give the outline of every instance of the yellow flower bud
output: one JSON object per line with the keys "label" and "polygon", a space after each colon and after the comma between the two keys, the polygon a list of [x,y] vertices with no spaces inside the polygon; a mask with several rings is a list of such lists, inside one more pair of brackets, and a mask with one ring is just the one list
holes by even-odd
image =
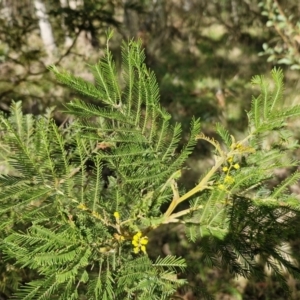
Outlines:
{"label": "yellow flower bud", "polygon": [[84,210],[88,210],[88,209],[85,204],[81,203],[76,207],[79,209]]}
{"label": "yellow flower bud", "polygon": [[230,184],[234,183],[234,178],[231,176],[226,176],[224,180],[224,182]]}
{"label": "yellow flower bud", "polygon": [[139,245],[139,242],[137,240],[133,239],[132,242],[132,244],[136,247],[140,246]]}
{"label": "yellow flower bud", "polygon": [[233,166],[235,169],[239,169],[240,167],[238,163],[234,164]]}
{"label": "yellow flower bud", "polygon": [[231,156],[226,160],[230,163],[233,161],[233,157]]}
{"label": "yellow flower bud", "polygon": [[225,191],[226,190],[226,186],[223,184],[219,184],[218,187],[219,189]]}
{"label": "yellow flower bud", "polygon": [[141,232],[137,232],[134,236],[133,239],[138,240],[139,240],[142,235],[142,233]]}
{"label": "yellow flower bud", "polygon": [[148,237],[144,236],[143,238],[141,232],[138,232],[133,236],[132,241],[132,245],[134,246],[133,251],[136,254],[140,252],[141,250],[145,255],[146,253],[146,246],[148,243]]}
{"label": "yellow flower bud", "polygon": [[140,244],[143,245],[147,245],[148,243],[148,238],[147,237],[143,237],[140,241]]}

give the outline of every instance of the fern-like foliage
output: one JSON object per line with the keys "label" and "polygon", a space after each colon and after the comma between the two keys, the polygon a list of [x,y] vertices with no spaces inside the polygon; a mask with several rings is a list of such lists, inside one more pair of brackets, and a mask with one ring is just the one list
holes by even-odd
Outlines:
{"label": "fern-like foliage", "polygon": [[[160,206],[172,196],[171,188],[162,188],[173,173],[180,169],[193,149],[200,126],[199,120],[192,120],[190,139],[180,153],[176,151],[182,134],[180,124],[171,125],[169,114],[159,105],[159,93],[155,76],[144,64],[144,55],[140,43],[133,41],[123,45],[123,71],[121,83],[109,50],[101,60],[91,68],[96,84],[91,84],[64,71],[60,72],[55,66],[50,67],[59,81],[96,100],[100,107],[77,99],[67,104],[67,112],[76,116],[76,120],[67,126],[59,128],[51,118],[51,113],[38,118],[22,114],[20,102],[12,104],[10,118],[1,117],[1,142],[7,146],[6,159],[11,169],[9,173],[0,177],[1,218],[0,229],[8,233],[1,246],[5,257],[13,257],[19,267],[35,270],[41,275],[35,280],[21,287],[15,295],[18,299],[80,299],[85,295],[90,299],[168,299],[185,281],[176,277],[175,266],[184,268],[184,262],[175,258],[162,259],[154,263],[146,257],[136,258],[132,251],[131,240],[136,233],[145,230],[149,217],[161,218]],[[117,211],[121,216],[113,216]],[[13,228],[23,228],[19,232]]]}
{"label": "fern-like foliage", "polygon": [[[203,261],[211,265],[226,266],[237,275],[263,277],[263,264],[267,264],[284,285],[283,267],[297,277],[299,272],[290,258],[283,254],[282,247],[292,233],[291,226],[299,216],[299,205],[297,199],[287,188],[299,180],[299,173],[295,172],[274,188],[270,188],[269,180],[273,176],[275,168],[296,167],[299,161],[289,159],[289,153],[298,145],[285,146],[292,137],[285,127],[286,118],[299,115],[299,107],[281,107],[283,74],[279,69],[272,72],[275,88],[272,92],[263,77],[254,77],[253,83],[261,86],[261,95],[254,97],[249,117],[249,133],[242,141],[236,141],[229,131],[218,124],[216,129],[223,143],[201,134],[199,120],[192,119],[189,139],[179,152],[178,147],[181,137],[181,125],[171,123],[171,117],[159,103],[159,89],[153,72],[148,70],[144,62],[145,56],[140,42],[131,41],[122,45],[122,69],[119,75],[108,47],[105,56],[95,65],[90,67],[95,79],[95,85],[53,66],[49,68],[60,82],[92,100],[91,104],[77,98],[66,105],[66,112],[74,117],[72,122],[60,127],[53,121],[51,108],[42,116],[23,115],[20,101],[12,104],[10,116],[0,115],[1,163],[5,164],[7,172],[0,175],[0,225],[2,241],[0,247],[3,257],[21,269],[34,271],[29,281],[21,284],[14,295],[15,299],[90,299],[94,300],[133,299],[172,299],[178,288],[188,283],[178,273],[183,273],[187,265],[184,259],[173,256],[151,259],[147,254],[148,232],[168,223],[184,223],[189,240],[197,243],[201,239],[200,247]],[[185,192],[177,183],[182,167],[199,139],[209,142],[215,147],[215,163],[192,190]],[[270,134],[274,135],[274,142],[268,150],[260,140]],[[179,204],[190,199],[190,209],[178,210]]]}
{"label": "fern-like foliage", "polygon": [[[96,89],[100,91],[97,100],[104,106],[100,108],[77,99],[67,105],[67,112],[78,117],[76,128],[90,139],[96,141],[99,149],[97,155],[105,166],[114,172],[114,176],[118,182],[115,192],[122,190],[122,195],[118,196],[129,209],[136,214],[140,213],[141,206],[147,205],[152,207],[153,215],[157,216],[161,204],[165,199],[159,192],[162,182],[166,182],[170,176],[182,166],[196,143],[195,137],[200,130],[199,120],[192,120],[190,139],[179,155],[176,151],[180,140],[181,130],[180,124],[170,125],[170,115],[159,105],[159,92],[154,73],[148,69],[144,63],[145,56],[140,43],[131,41],[127,44],[123,44],[122,51],[123,62],[122,83],[119,83],[112,57],[108,48],[105,56],[92,69],[96,83]],[[57,79],[63,83],[78,90],[86,95],[90,95],[86,91],[81,89],[81,79],[65,72],[61,73],[54,67],[52,67]],[[147,204],[142,198],[141,192],[149,194],[151,190],[152,198],[147,197]],[[141,201],[130,201],[130,200],[141,197]],[[107,145],[108,150],[100,149]],[[124,87],[122,91],[120,85]]]}
{"label": "fern-like foliage", "polygon": [[[216,145],[216,151],[215,166],[200,181],[194,192],[201,191],[203,183],[207,183],[207,176],[212,180],[210,188],[191,201],[190,215],[186,219],[186,231],[190,240],[194,242],[201,239],[200,247],[203,254],[202,259],[208,265],[228,268],[232,272],[246,277],[255,276],[263,281],[265,265],[272,271],[275,278],[287,289],[284,273],[287,271],[299,279],[299,271],[286,244],[292,236],[295,236],[299,220],[299,198],[290,192],[289,186],[299,183],[300,173],[296,170],[284,180],[275,186],[271,184],[275,171],[281,168],[290,168],[295,170],[299,165],[299,160],[293,157],[291,150],[299,147],[297,143],[293,138],[286,126],[287,117],[299,116],[300,106],[286,107],[282,104],[283,82],[283,75],[281,70],[274,69],[271,74],[275,88],[270,88],[267,79],[261,76],[255,76],[252,81],[254,85],[259,85],[261,91],[258,97],[253,97],[251,110],[248,114],[249,120],[249,133],[243,140],[238,141],[224,128],[219,123],[215,128],[224,144],[222,150]],[[264,138],[273,137],[269,143],[264,143]],[[197,137],[212,143],[209,138],[201,136]]]}

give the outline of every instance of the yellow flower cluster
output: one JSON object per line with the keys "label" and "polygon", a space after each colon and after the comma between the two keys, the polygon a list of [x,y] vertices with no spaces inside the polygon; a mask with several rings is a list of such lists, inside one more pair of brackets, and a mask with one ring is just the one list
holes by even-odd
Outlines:
{"label": "yellow flower cluster", "polygon": [[227,162],[230,164],[228,166],[224,166],[222,169],[226,174],[225,178],[224,179],[224,184],[219,184],[218,187],[221,190],[226,191],[227,189],[225,184],[229,185],[234,183],[234,176],[233,178],[230,174],[230,171],[233,169],[237,170],[241,167],[240,166],[238,163],[234,163],[234,159],[233,156],[231,156],[227,158]]}
{"label": "yellow flower cluster", "polygon": [[88,209],[85,204],[81,203],[76,207],[79,209],[84,210],[88,210]]}
{"label": "yellow flower cluster", "polygon": [[146,246],[148,243],[148,237],[144,236],[143,238],[141,232],[137,232],[133,237],[132,241],[132,245],[134,246],[133,252],[136,254],[140,252],[141,250],[144,253],[146,253]]}
{"label": "yellow flower cluster", "polygon": [[224,181],[224,183],[231,184],[235,182],[233,181],[235,181],[233,177],[229,175],[226,175]]}
{"label": "yellow flower cluster", "polygon": [[226,191],[227,190],[225,185],[223,184],[219,184],[218,187],[220,190]]}
{"label": "yellow flower cluster", "polygon": [[228,157],[227,161],[231,164],[233,161],[233,156],[229,156],[231,157]]}
{"label": "yellow flower cluster", "polygon": [[255,149],[253,147],[245,146],[240,143],[238,143],[233,145],[232,144],[231,149],[236,150],[240,153],[254,153],[255,151]]}
{"label": "yellow flower cluster", "polygon": [[233,156],[230,156],[227,160],[227,161],[230,165],[229,164],[229,168],[225,166],[224,168],[223,166],[223,170],[224,172],[228,171],[233,167],[235,169],[239,169],[240,167],[238,163],[233,164]]}

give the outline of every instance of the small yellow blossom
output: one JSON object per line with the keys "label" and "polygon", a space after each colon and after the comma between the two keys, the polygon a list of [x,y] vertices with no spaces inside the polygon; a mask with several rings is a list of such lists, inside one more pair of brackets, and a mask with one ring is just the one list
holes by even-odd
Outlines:
{"label": "small yellow blossom", "polygon": [[234,183],[234,178],[232,176],[226,175],[228,176],[225,176],[224,182],[230,184]]}
{"label": "small yellow blossom", "polygon": [[221,169],[225,172],[228,171],[228,167],[224,167]]}
{"label": "small yellow blossom", "polygon": [[239,153],[255,153],[255,149],[252,147],[242,145],[242,144],[239,143],[235,145],[234,149],[237,150],[238,150]]}
{"label": "small yellow blossom", "polygon": [[136,240],[132,240],[132,244],[136,247],[140,246],[139,245],[139,242]]}
{"label": "small yellow blossom", "polygon": [[227,161],[230,163],[233,162],[233,156],[229,156],[231,157],[228,157]]}
{"label": "small yellow blossom", "polygon": [[114,212],[114,216],[117,220],[118,218],[119,220],[120,216],[119,212]]}
{"label": "small yellow blossom", "polygon": [[219,184],[218,187],[219,189],[225,191],[226,190],[226,186],[223,184]]}
{"label": "small yellow blossom", "polygon": [[133,237],[132,240],[132,244],[134,247],[133,252],[136,254],[140,252],[141,250],[144,253],[146,253],[146,246],[148,243],[148,237],[144,236],[143,238],[141,232],[137,232]]}
{"label": "small yellow blossom", "polygon": [[138,232],[134,235],[133,240],[134,240],[138,241],[142,235],[142,233],[140,232]]}
{"label": "small yellow blossom", "polygon": [[239,169],[240,167],[238,163],[234,164],[233,166],[235,169]]}
{"label": "small yellow blossom", "polygon": [[88,210],[88,209],[85,204],[81,203],[76,207],[79,209],[84,210]]}
{"label": "small yellow blossom", "polygon": [[143,245],[147,245],[148,243],[148,238],[146,237],[142,237],[144,238],[140,239],[140,244]]}

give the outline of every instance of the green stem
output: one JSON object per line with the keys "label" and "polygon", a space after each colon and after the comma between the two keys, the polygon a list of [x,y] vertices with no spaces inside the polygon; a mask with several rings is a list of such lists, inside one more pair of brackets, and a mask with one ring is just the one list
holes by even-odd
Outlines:
{"label": "green stem", "polygon": [[163,224],[174,223],[176,223],[180,221],[178,218],[184,215],[186,215],[201,208],[203,208],[203,205],[198,205],[198,206],[183,210],[177,213],[171,214],[168,219],[163,222]]}
{"label": "green stem", "polygon": [[[233,149],[227,153],[220,151],[218,152],[222,155],[216,158],[215,164],[212,168],[200,182],[200,183],[188,192],[182,196],[177,198],[174,194],[174,197],[167,210],[164,215],[164,221],[163,223],[167,224],[170,220],[174,219],[174,215],[172,215],[173,212],[180,203],[188,199],[197,193],[209,188],[208,184],[210,180],[216,172],[221,166],[228,158],[237,154],[239,154],[239,150],[234,148],[235,149]],[[254,134],[252,133],[239,142],[233,144],[243,144],[249,140]],[[186,214],[185,212],[183,215]]]}
{"label": "green stem", "polygon": [[216,163],[215,164],[212,168],[200,182],[198,185],[182,196],[178,198],[174,198],[171,203],[164,215],[166,221],[170,216],[177,206],[182,202],[186,200],[195,194],[207,188],[208,188],[208,183],[211,178],[219,168],[226,160],[227,156],[223,156],[216,159]]}

